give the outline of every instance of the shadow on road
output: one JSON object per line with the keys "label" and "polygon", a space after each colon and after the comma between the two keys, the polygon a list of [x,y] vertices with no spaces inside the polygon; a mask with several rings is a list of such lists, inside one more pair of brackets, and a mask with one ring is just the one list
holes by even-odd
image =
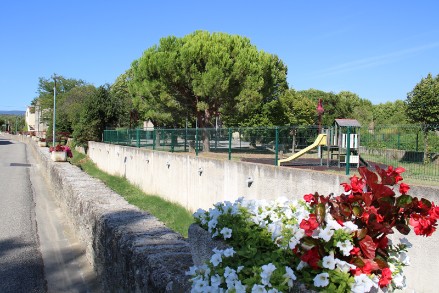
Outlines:
{"label": "shadow on road", "polygon": [[14,144],[8,140],[2,139],[0,137],[0,145],[5,145]]}
{"label": "shadow on road", "polygon": [[32,243],[28,243],[18,238],[9,238],[0,240],[0,292],[47,292],[46,282],[44,278],[43,265],[41,255]]}

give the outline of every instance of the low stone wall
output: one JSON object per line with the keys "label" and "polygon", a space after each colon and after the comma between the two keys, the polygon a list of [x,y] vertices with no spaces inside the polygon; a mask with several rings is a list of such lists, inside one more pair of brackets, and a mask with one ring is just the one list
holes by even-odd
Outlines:
{"label": "low stone wall", "polygon": [[28,144],[34,153],[37,160],[41,165],[41,169],[54,191],[59,204],[76,231],[77,235],[86,246],[86,255],[93,266],[103,286],[105,292],[190,292],[190,285],[185,273],[192,264],[192,259],[189,244],[180,234],[176,233],[152,216],[127,203],[123,198],[104,185],[101,181],[91,178],[77,167],[65,162],[52,162],[47,148],[38,147],[36,143],[28,138],[20,136],[7,136],[12,139],[18,139]]}

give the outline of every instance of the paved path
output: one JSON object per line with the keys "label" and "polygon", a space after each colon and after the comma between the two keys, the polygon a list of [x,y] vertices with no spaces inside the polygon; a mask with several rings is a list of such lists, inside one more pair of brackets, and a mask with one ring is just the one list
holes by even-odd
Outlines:
{"label": "paved path", "polygon": [[75,236],[69,224],[65,221],[61,211],[54,200],[54,194],[41,175],[40,166],[33,157],[29,149],[25,144],[8,140],[0,136],[0,292],[100,292],[94,273],[85,257],[84,249]]}

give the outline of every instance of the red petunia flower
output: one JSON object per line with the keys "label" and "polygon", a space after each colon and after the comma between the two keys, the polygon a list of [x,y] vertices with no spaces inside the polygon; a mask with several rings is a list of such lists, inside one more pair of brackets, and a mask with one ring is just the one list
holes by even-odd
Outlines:
{"label": "red petunia flower", "polygon": [[432,205],[429,211],[430,218],[434,220],[438,220],[439,218],[439,206],[435,206],[434,202],[432,202]]}
{"label": "red petunia flower", "polygon": [[395,179],[395,184],[404,179],[402,177],[400,174],[406,171],[405,170],[405,169],[401,167],[397,167],[396,169],[393,169],[393,166],[388,166],[387,170],[386,171],[387,176],[392,177]]}
{"label": "red petunia flower", "polygon": [[308,220],[302,219],[300,226],[301,229],[305,230],[305,234],[308,236],[312,236],[313,232],[319,225],[315,214],[310,214],[310,216]]}
{"label": "red petunia flower", "polygon": [[407,194],[407,193],[410,188],[411,187],[407,184],[403,183],[401,183],[399,187],[399,192],[402,194]]}
{"label": "red petunia flower", "polygon": [[317,269],[319,268],[318,263],[320,260],[321,259],[318,251],[318,247],[313,247],[313,248],[307,251],[301,256],[301,260],[309,264],[312,269]]}
{"label": "red petunia flower", "polygon": [[355,247],[350,251],[351,256],[352,255],[359,255],[361,250],[359,249],[361,248]]}
{"label": "red petunia flower", "polygon": [[362,193],[363,191],[364,185],[364,181],[356,176],[355,174],[354,176],[350,178],[351,180],[351,187],[353,192],[356,193]]}
{"label": "red petunia flower", "polygon": [[381,288],[385,287],[390,284],[390,283],[392,279],[392,273],[390,269],[388,268],[383,268],[381,273],[381,277],[378,284]]}
{"label": "red petunia flower", "polygon": [[436,226],[437,226],[436,220],[429,217],[425,217],[418,214],[412,214],[409,221],[410,225],[414,227],[415,234],[418,235],[427,236],[431,236],[434,231],[436,230]]}
{"label": "red petunia flower", "polygon": [[345,192],[348,192],[352,190],[351,186],[347,183],[342,183],[339,185],[343,186]]}
{"label": "red petunia flower", "polygon": [[312,194],[308,194],[304,195],[304,200],[309,203],[315,202],[314,201],[314,195]]}

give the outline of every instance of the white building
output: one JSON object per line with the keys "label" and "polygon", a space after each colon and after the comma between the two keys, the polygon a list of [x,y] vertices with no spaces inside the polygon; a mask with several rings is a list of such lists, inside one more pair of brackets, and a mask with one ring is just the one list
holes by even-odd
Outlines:
{"label": "white building", "polygon": [[47,128],[47,123],[44,122],[42,118],[42,111],[43,111],[39,105],[35,105],[37,106],[28,106],[26,110],[25,119],[27,127],[29,132],[34,132],[36,136],[43,137],[44,137],[48,127]]}

